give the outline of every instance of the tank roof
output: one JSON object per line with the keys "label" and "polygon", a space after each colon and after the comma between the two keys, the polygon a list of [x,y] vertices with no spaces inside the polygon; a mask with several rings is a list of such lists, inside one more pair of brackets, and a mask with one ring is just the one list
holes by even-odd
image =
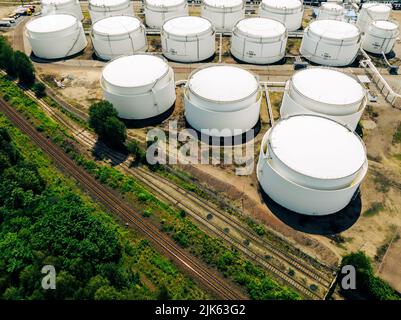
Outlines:
{"label": "tank roof", "polygon": [[75,4],[75,1],[73,0],[41,0],[41,4],[44,5],[60,4],[73,3]]}
{"label": "tank roof", "polygon": [[210,6],[217,7],[235,7],[244,5],[242,0],[204,0],[203,2],[208,5]]}
{"label": "tank roof", "polygon": [[346,105],[358,102],[364,98],[365,92],[362,86],[353,78],[345,73],[325,68],[313,68],[300,71],[294,74],[291,79],[293,87],[301,94],[312,100],[327,104],[338,105]]}
{"label": "tank roof", "polygon": [[293,170],[306,176],[321,179],[338,179],[350,176],[359,171],[366,161],[366,151],[363,143],[359,137],[352,131],[338,123],[332,120],[318,116],[310,115],[300,115],[283,119],[276,123],[272,130],[269,138],[271,147],[275,155],[288,167]]}
{"label": "tank roof", "polygon": [[337,3],[329,2],[324,2],[323,4],[322,2],[321,8],[336,11],[340,11],[344,10],[343,6]]}
{"label": "tank roof", "polygon": [[236,26],[242,33],[248,34],[252,36],[265,37],[267,38],[274,37],[284,34],[286,30],[286,28],[283,24],[278,21],[272,19],[256,17],[249,18],[243,19],[238,22]]}
{"label": "tank roof", "polygon": [[125,3],[129,3],[131,1],[127,0],[89,0],[89,3],[94,6],[100,6],[111,7],[118,6]]}
{"label": "tank roof", "polygon": [[117,35],[129,33],[139,28],[141,24],[140,20],[138,18],[131,16],[112,16],[99,20],[93,24],[93,31],[97,33],[109,35]]}
{"label": "tank roof", "polygon": [[185,36],[201,34],[207,31],[212,29],[212,25],[210,21],[204,18],[195,16],[185,16],[181,17],[177,17],[169,20],[165,22],[163,26],[163,30],[168,33],[180,36]]}
{"label": "tank roof", "polygon": [[299,0],[262,0],[262,4],[267,6],[270,7],[276,8],[291,9],[295,9],[301,7],[302,7],[302,2]]}
{"label": "tank roof", "polygon": [[146,0],[145,3],[155,7],[172,7],[177,6],[181,4],[186,2],[186,0]]}
{"label": "tank roof", "polygon": [[162,59],[155,56],[143,54],[127,56],[118,58],[108,63],[103,70],[102,76],[104,80],[113,85],[126,88],[133,87],[139,87],[151,84],[161,78],[168,72],[169,68],[168,64]]}
{"label": "tank roof", "polygon": [[246,70],[238,67],[223,65],[219,65],[201,69],[192,74],[189,80],[189,89],[195,94],[204,99],[220,102],[233,102],[247,98],[253,94],[258,90],[259,85],[257,80],[253,74]]}
{"label": "tank roof", "polygon": [[381,28],[379,29],[390,30],[394,30],[398,29],[398,25],[395,23],[391,21],[382,20],[378,20],[371,23],[376,27]]}
{"label": "tank roof", "polygon": [[364,3],[362,6],[362,8],[368,9],[370,11],[374,11],[379,13],[383,13],[391,11],[391,7],[387,4],[381,3]]}
{"label": "tank roof", "polygon": [[359,36],[360,32],[358,28],[353,24],[347,22],[335,20],[317,20],[312,22],[309,26],[310,30],[317,35],[325,38],[336,39],[336,40],[351,39]]}
{"label": "tank roof", "polygon": [[27,23],[26,27],[30,32],[45,33],[59,31],[66,29],[72,26],[77,23],[77,19],[75,16],[67,14],[57,14],[53,15],[48,15],[39,17]]}

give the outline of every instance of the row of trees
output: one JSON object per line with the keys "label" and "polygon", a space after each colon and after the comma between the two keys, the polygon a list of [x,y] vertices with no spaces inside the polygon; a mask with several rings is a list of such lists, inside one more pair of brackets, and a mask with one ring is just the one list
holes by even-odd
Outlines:
{"label": "row of trees", "polygon": [[19,82],[23,85],[28,87],[32,87],[35,83],[35,70],[33,65],[31,61],[28,56],[24,53],[20,51],[14,51],[6,39],[2,36],[0,36],[0,68],[6,71],[9,76],[13,78],[18,78]]}

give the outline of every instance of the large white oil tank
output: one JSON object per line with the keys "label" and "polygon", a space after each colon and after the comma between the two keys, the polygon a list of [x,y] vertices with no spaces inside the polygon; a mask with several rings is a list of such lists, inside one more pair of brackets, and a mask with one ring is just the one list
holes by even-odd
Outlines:
{"label": "large white oil tank", "polygon": [[78,0],[41,0],[41,11],[42,15],[64,14],[68,14],[73,15],[79,20],[83,20],[83,16],[81,8]]}
{"label": "large white oil tank", "polygon": [[245,5],[243,0],[204,0],[201,9],[201,16],[210,20],[213,24],[216,30],[220,32],[231,32],[235,24],[241,19],[245,17]]}
{"label": "large white oil tank", "polygon": [[259,88],[259,82],[257,76],[246,70],[236,66],[222,64],[210,66],[196,70],[190,75],[184,91],[185,116],[188,123],[195,129],[209,136],[223,137],[238,136],[252,129],[258,121],[261,101],[261,96]]}
{"label": "large white oil tank", "polygon": [[48,15],[39,17],[27,23],[25,31],[26,32],[26,36],[31,46],[33,53],[38,57],[46,59],[55,59],[64,58],[78,53],[84,49],[87,45],[87,41],[84,32],[82,24],[75,16],[64,14],[57,14],[55,15]]}
{"label": "large white oil tank", "polygon": [[388,54],[393,48],[397,38],[399,34],[398,24],[392,21],[381,20],[372,21],[367,28],[362,41],[362,48],[367,51],[376,54],[382,54],[380,53]]}
{"label": "large white oil tank", "polygon": [[263,17],[273,19],[282,22],[286,27],[288,31],[295,31],[301,27],[304,9],[303,6],[303,2],[299,0],[262,0],[260,7],[260,16]]}
{"label": "large white oil tank", "polygon": [[330,66],[345,66],[351,64],[355,59],[359,50],[361,42],[361,33],[356,25],[342,21],[332,20],[315,20],[305,29],[301,45],[300,52],[304,57],[313,62],[318,64]]}
{"label": "large white oil tank", "polygon": [[262,141],[259,159],[257,166],[257,177],[262,188],[271,199],[288,209],[298,213],[310,215],[325,215],[335,213],[346,207],[357,190],[367,171],[368,165],[364,143],[352,130],[330,119],[314,115],[297,115],[279,120],[265,135]]}
{"label": "large white oil tank", "polygon": [[164,22],[172,18],[182,16],[188,16],[188,5],[186,0],[144,0],[144,8],[146,25],[151,28],[155,28],[159,29],[163,27]]}
{"label": "large white oil tank", "polygon": [[215,31],[210,21],[202,17],[190,16],[185,16],[183,17],[177,17],[166,21],[162,27],[161,36],[162,50],[164,56],[171,60],[182,62],[196,62],[204,60],[211,57],[215,52]]}
{"label": "large white oil tank", "polygon": [[285,52],[287,40],[287,34],[285,26],[281,22],[266,18],[252,17],[254,18],[246,18],[239,21],[234,28],[231,40],[231,48],[230,48],[232,55],[238,59],[249,63],[262,64],[274,63],[280,60],[285,56]]}
{"label": "large white oil tank", "polygon": [[143,52],[147,50],[147,42],[145,28],[144,26],[138,18],[131,16],[114,16],[101,19],[93,24],[91,35],[94,49],[97,56],[104,60],[110,60],[120,56],[133,54],[139,52]]}
{"label": "large white oil tank", "polygon": [[347,126],[354,131],[365,108],[367,100],[366,97],[366,91],[356,79],[342,72],[326,68],[311,68],[302,70],[297,72],[287,81],[280,111],[281,118],[285,118],[291,115],[304,114],[317,114],[330,118]]}
{"label": "large white oil tank", "polygon": [[363,33],[365,32],[367,27],[369,26],[372,21],[381,20],[388,20],[392,9],[391,4],[379,3],[370,2],[363,4],[361,9],[358,15],[357,21],[357,25]]}
{"label": "large white oil tank", "polygon": [[92,23],[93,23],[103,18],[113,16],[119,16],[126,15],[133,16],[134,14],[132,2],[129,0],[89,0],[88,7]]}
{"label": "large white oil tank", "polygon": [[163,59],[156,56],[143,54],[137,54],[118,58],[108,63],[103,70],[101,80],[101,86],[104,92],[104,96],[106,100],[113,104],[118,112],[119,117],[126,119],[145,119],[152,118],[161,114],[170,109],[174,102],[176,97],[175,92],[174,74],[172,69]]}
{"label": "large white oil tank", "polygon": [[326,3],[322,3],[320,7],[318,12],[317,19],[322,20],[328,19],[331,20],[344,20],[345,16],[345,11],[342,5],[334,2],[324,2]]}

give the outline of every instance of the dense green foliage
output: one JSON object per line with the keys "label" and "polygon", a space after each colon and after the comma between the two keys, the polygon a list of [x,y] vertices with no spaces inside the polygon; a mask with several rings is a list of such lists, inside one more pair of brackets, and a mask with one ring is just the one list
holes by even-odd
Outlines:
{"label": "dense green foliage", "polygon": [[16,51],[14,54],[14,60],[16,68],[17,75],[20,82],[21,83],[29,87],[33,85],[35,81],[35,72],[34,67],[31,61],[28,56],[24,53],[20,51]]}
{"label": "dense green foliage", "polygon": [[34,67],[31,61],[28,56],[24,53],[20,51],[14,51],[7,41],[4,37],[0,37],[0,68],[5,70],[9,76],[18,78],[21,84],[29,87],[33,85],[35,81],[35,72]]}
{"label": "dense green foliage", "polygon": [[[202,292],[187,278],[182,276],[176,268],[166,259],[157,254],[150,246],[148,242],[137,237],[130,244],[116,223],[73,189],[69,183],[51,167],[50,163],[36,150],[26,152],[34,159],[28,159],[14,141],[14,134],[20,139],[24,138],[16,129],[12,128],[0,118],[0,298],[9,299],[138,299],[157,298],[160,294],[175,298],[205,298]],[[56,290],[43,290],[41,286],[42,277],[41,268],[49,264],[55,266],[57,273]],[[140,281],[144,276],[151,284],[151,289]],[[29,144],[24,140],[24,149],[29,148]],[[148,258],[154,261],[149,263]]]}
{"label": "dense green foliage", "polygon": [[32,89],[35,94],[38,98],[42,98],[46,96],[46,88],[44,84],[40,82],[36,83],[32,86]]}
{"label": "dense green foliage", "polygon": [[396,291],[392,288],[384,281],[376,276],[375,275],[370,259],[364,253],[359,251],[360,252],[352,253],[343,257],[342,261],[342,265],[351,265],[355,267],[356,271],[356,290],[342,290],[342,294],[349,299],[363,299],[386,300],[399,300],[400,298]]}
{"label": "dense green foliage", "polygon": [[92,104],[89,110],[89,124],[94,130],[98,135],[100,140],[101,140],[106,144],[113,147],[121,147],[124,143],[126,139],[126,128],[124,124],[118,118],[118,113],[110,102],[104,101]]}

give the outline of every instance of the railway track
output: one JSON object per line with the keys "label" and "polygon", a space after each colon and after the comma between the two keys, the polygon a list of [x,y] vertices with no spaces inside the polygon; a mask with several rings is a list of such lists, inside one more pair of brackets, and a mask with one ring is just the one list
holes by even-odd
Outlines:
{"label": "railway track", "polygon": [[[102,147],[98,145],[102,153],[116,163],[120,163],[120,167],[128,174],[133,176],[144,184],[157,196],[161,196],[169,202],[178,207],[185,210],[196,221],[213,233],[241,251],[247,257],[262,266],[294,288],[309,297],[315,299],[320,299],[324,297],[324,291],[317,294],[304,284],[285,273],[276,265],[267,259],[266,256],[273,257],[277,260],[285,263],[288,267],[296,270],[300,273],[318,284],[327,291],[332,281],[327,274],[325,274],[306,264],[278,247],[274,247],[274,244],[258,237],[244,227],[237,221],[233,217],[213,206],[203,202],[191,193],[180,187],[174,184],[170,180],[140,168],[131,168],[124,162],[125,158],[123,154],[113,151],[106,147]],[[58,122],[73,130],[74,135],[80,143],[91,149],[96,142],[96,137],[78,126],[67,121],[44,103],[39,101],[46,112]],[[224,225],[251,243],[246,245],[242,241],[237,238],[230,237],[224,230],[210,223],[206,216],[208,214],[212,214],[221,221]],[[32,93],[28,94],[33,98],[35,98]],[[253,247],[253,252],[249,247]]]}
{"label": "railway track", "polygon": [[[101,152],[114,162],[119,163],[122,170],[136,179],[149,188],[156,197],[161,197],[176,206],[184,210],[196,221],[218,237],[237,249],[249,259],[257,263],[280,279],[308,297],[314,299],[323,299],[325,292],[317,294],[305,285],[291,277],[267,259],[266,255],[273,256],[285,262],[298,271],[317,282],[324,288],[329,288],[331,281],[323,275],[315,273],[304,265],[293,258],[288,257],[277,249],[269,246],[246,229],[234,222],[214,208],[205,204],[190,193],[181,188],[176,186],[168,180],[162,177],[157,176],[141,168],[130,168],[124,162],[124,155],[117,156],[106,148],[102,148]],[[238,239],[229,236],[222,228],[210,223],[207,217],[209,213],[223,221],[224,224],[230,228],[231,232],[234,231],[242,235],[244,240],[252,240],[251,244],[257,246],[259,250],[251,251],[249,247],[250,244],[246,245]],[[86,145],[89,149],[93,147],[94,142],[81,131],[77,139],[86,140]],[[261,246],[266,253],[263,256],[260,251]],[[190,198],[190,204],[183,198]],[[101,148],[98,144],[97,148]]]}
{"label": "railway track", "polygon": [[1,99],[0,102],[0,110],[16,124],[20,130],[29,136],[32,140],[36,144],[52,158],[57,165],[82,185],[93,197],[97,199],[107,208],[125,222],[133,225],[144,234],[157,247],[161,249],[166,253],[181,266],[198,279],[221,298],[238,300],[245,298],[243,294],[238,292],[214,275],[200,262],[177,245],[167,236],[150,223],[142,218],[140,214],[133,209],[126,203],[117,196],[108,188],[101,184],[93,177],[83,169],[79,167],[62,151],[32,127],[20,114]]}

